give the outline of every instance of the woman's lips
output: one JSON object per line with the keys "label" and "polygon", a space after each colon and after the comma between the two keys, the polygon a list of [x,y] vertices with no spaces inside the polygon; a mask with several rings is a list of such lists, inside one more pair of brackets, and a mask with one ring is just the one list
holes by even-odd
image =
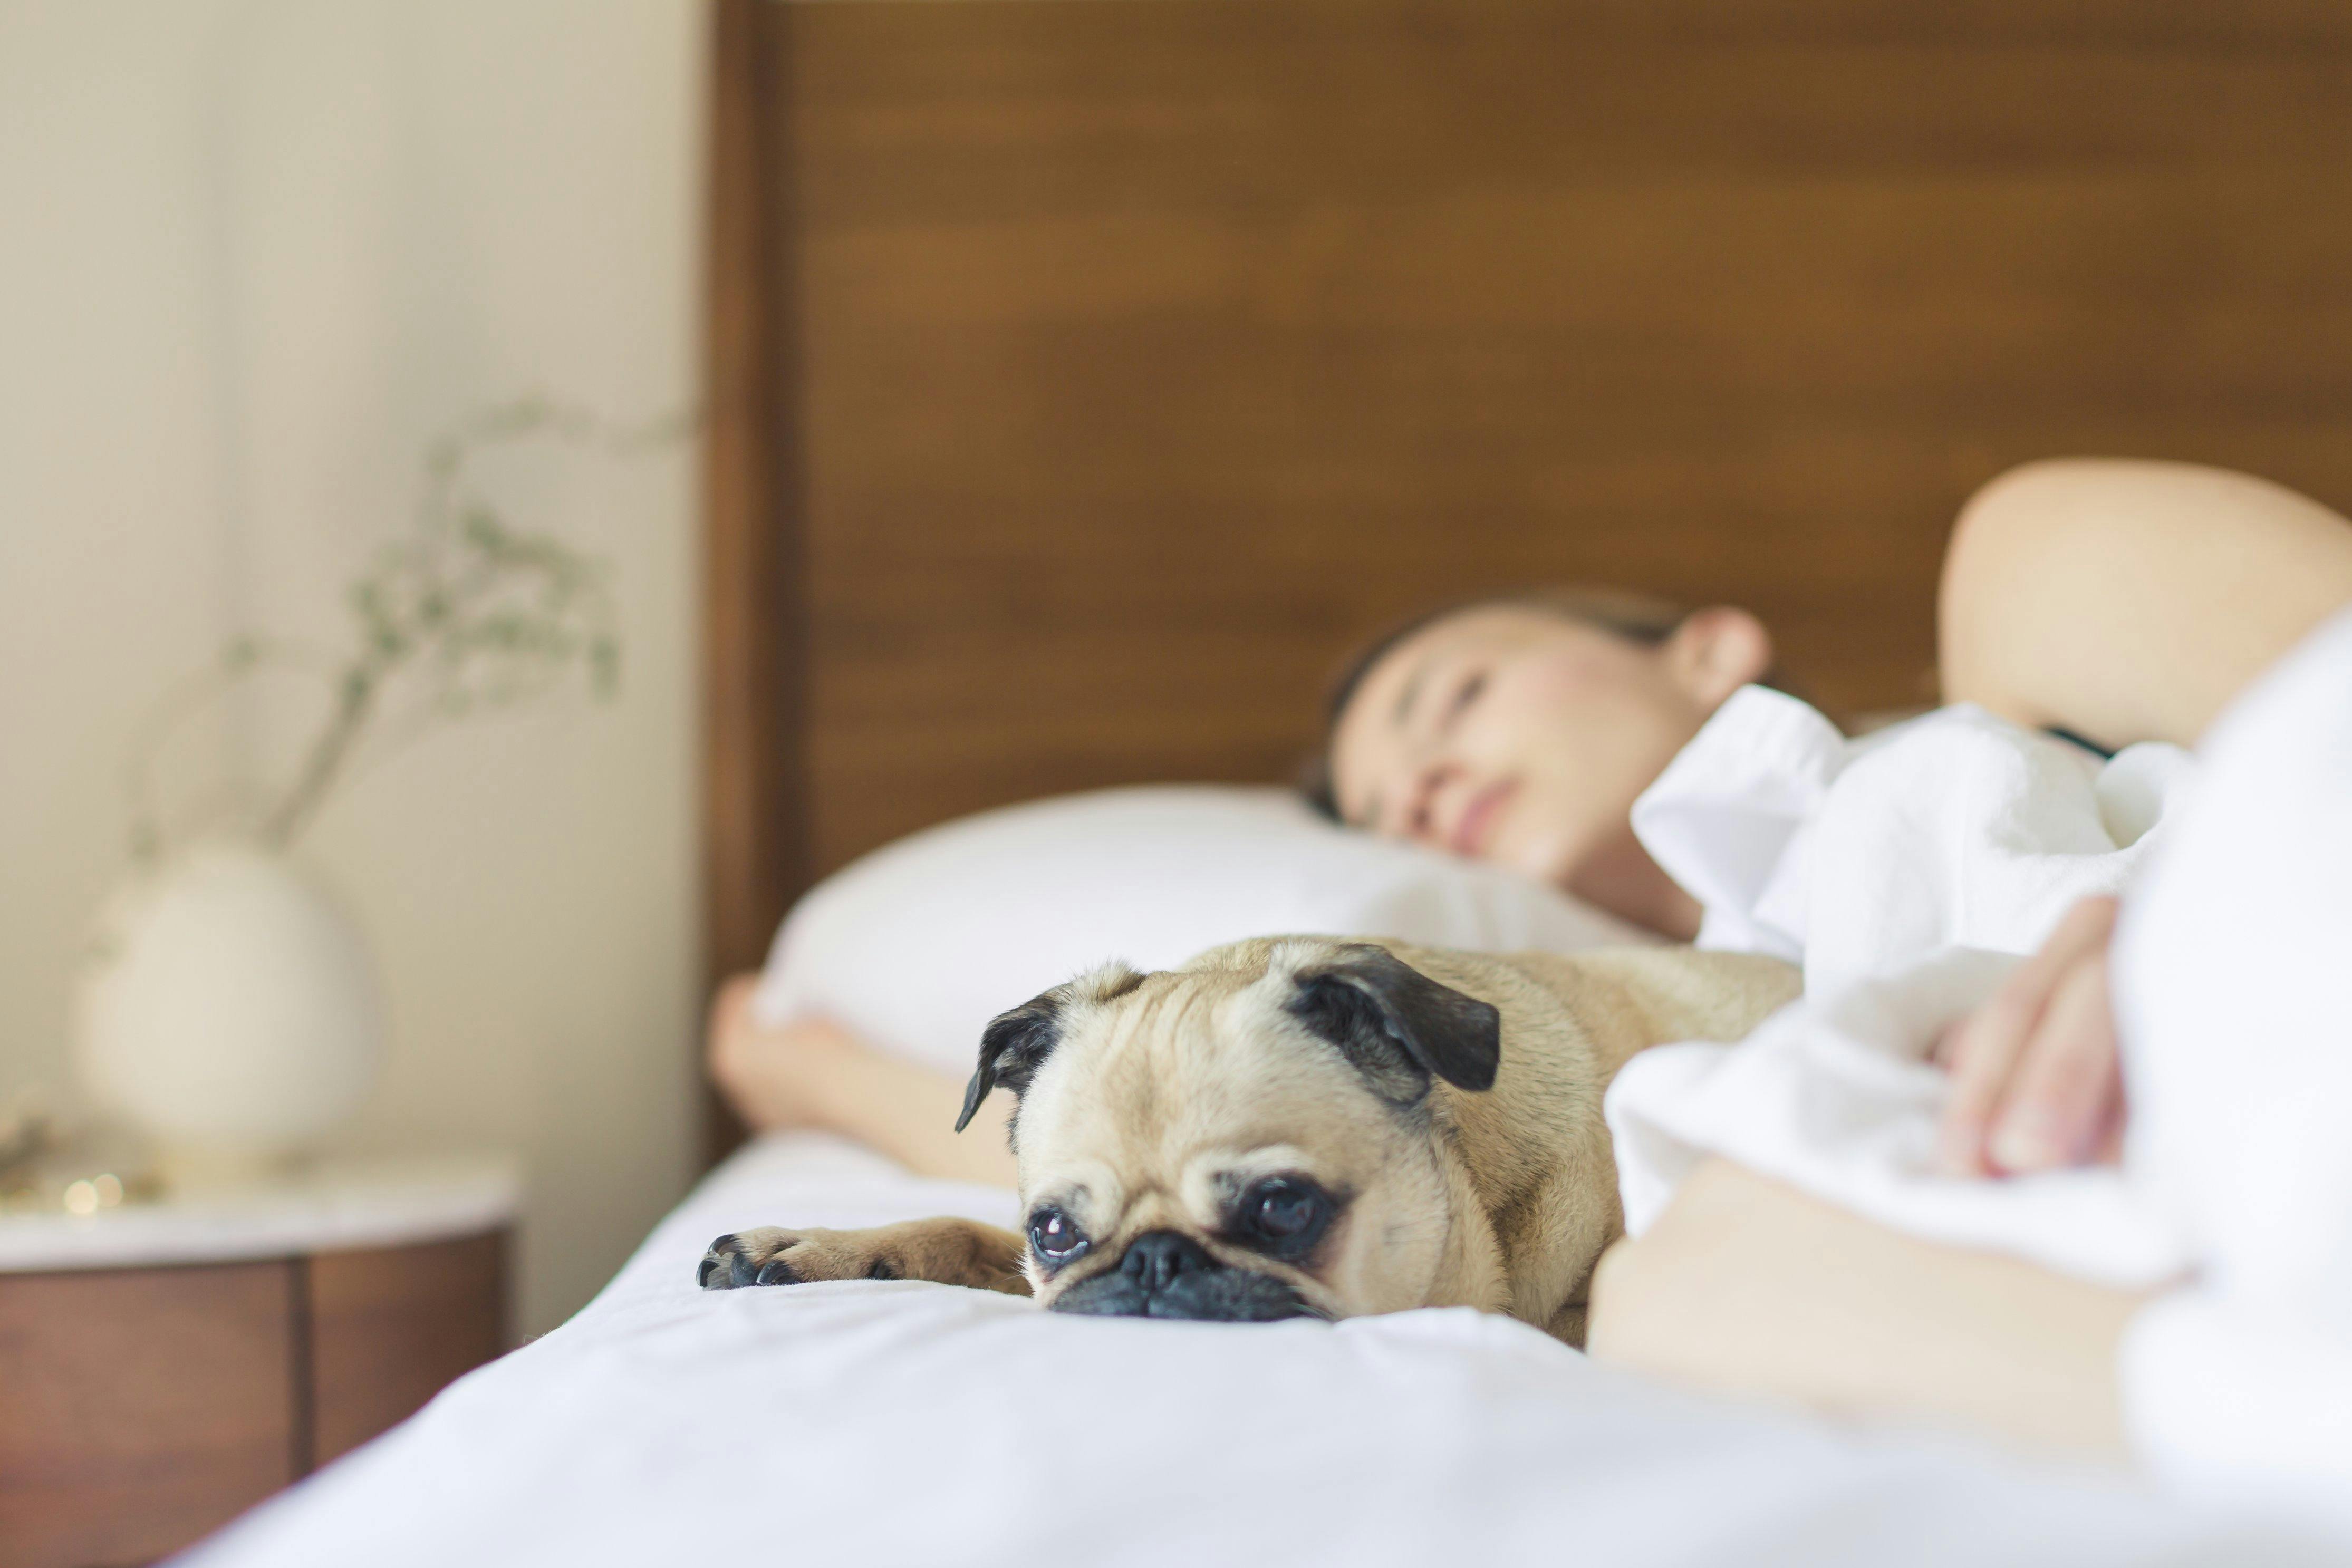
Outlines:
{"label": "woman's lips", "polygon": [[1480,854],[1488,838],[1501,808],[1516,791],[1517,780],[1507,780],[1488,787],[1473,797],[1455,823],[1449,840],[1449,846],[1455,854],[1475,858]]}

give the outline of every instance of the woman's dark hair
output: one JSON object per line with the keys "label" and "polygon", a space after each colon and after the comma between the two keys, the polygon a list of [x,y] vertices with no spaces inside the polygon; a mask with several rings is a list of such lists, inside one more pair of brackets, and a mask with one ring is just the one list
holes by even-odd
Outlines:
{"label": "woman's dark hair", "polygon": [[[1690,612],[1668,601],[1635,592],[1597,589],[1555,588],[1463,600],[1420,614],[1387,631],[1353,656],[1329,687],[1324,705],[1322,745],[1302,767],[1297,786],[1313,808],[1334,821],[1341,821],[1330,768],[1331,745],[1339,721],[1370,671],[1402,643],[1434,622],[1468,611],[1496,608],[1532,609],[1591,626],[1639,645],[1654,647],[1667,642]],[[1761,677],[1759,684],[1790,691],[1788,683],[1776,668]]]}

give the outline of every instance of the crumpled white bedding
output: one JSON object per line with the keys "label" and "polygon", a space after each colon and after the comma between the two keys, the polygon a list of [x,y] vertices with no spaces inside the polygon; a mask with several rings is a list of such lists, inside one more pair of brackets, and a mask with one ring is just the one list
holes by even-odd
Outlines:
{"label": "crumpled white bedding", "polygon": [[2143,885],[2126,904],[2114,947],[2113,987],[2131,1112],[2124,1170],[2148,1204],[2179,1225],[2199,1266],[2193,1278],[2136,1314],[2117,1359],[2126,1430],[2149,1466],[2180,1483],[2312,1504],[2352,1532],[2352,609],[2347,609],[2240,697],[2203,737],[2201,777]]}
{"label": "crumpled white bedding", "polygon": [[2112,1166],[2073,1169],[2011,1181],[1952,1180],[1934,1174],[1935,1133],[1948,1080],[1925,1058],[1936,1033],[1988,995],[2018,958],[1955,947],[1879,980],[1855,983],[1822,1000],[1786,1007],[1737,1048],[1695,1043],[1658,1049],[1635,1061],[1643,1071],[1606,1101],[1629,1232],[1644,1232],[1690,1171],[1707,1155],[1719,1155],[1881,1222],[1949,1244],[2000,1251],[2116,1288],[2137,1288],[2177,1274],[2187,1261],[2179,1236]]}
{"label": "crumpled white bedding", "polygon": [[1934,1133],[1947,1080],[1927,1060],[1941,1028],[1990,996],[2019,956],[2035,951],[2077,899],[2122,891],[2138,872],[2196,765],[2179,747],[2142,744],[2104,762],[2082,747],[1958,706],[1852,742],[1797,698],[1753,686],[1729,699],[1635,807],[1634,826],[1653,857],[1706,905],[1700,944],[1801,959],[1807,994],[1739,1045],[1685,1043],[1648,1051],[1626,1066],[1606,1097],[1629,1232],[1641,1235],[1702,1158],[1717,1154],[1883,1222],[1948,1244],[1995,1249],[2117,1287],[2157,1284],[2188,1261],[2179,1235],[2115,1168],[2089,1168],[2000,1182],[1948,1180],[1933,1171]]}
{"label": "crumpled white bedding", "polygon": [[2168,806],[2196,765],[2188,751],[2158,742],[2133,746],[2105,761],[2078,745],[2016,726],[1970,705],[1955,705],[1850,741],[1803,701],[1753,685],[1733,695],[1635,804],[1633,826],[1650,854],[1705,906],[1698,946],[1771,954],[1802,963],[1808,996],[1826,996],[1950,946],[2022,954],[2035,950],[2075,900],[2121,891],[2139,869]]}
{"label": "crumpled white bedding", "polygon": [[[2142,752],[2071,779],[2046,740],[2004,727],[1942,714],[1852,758],[1828,755],[1832,783],[1808,790],[1824,756],[1800,705],[1754,702],[1677,759],[1684,793],[1653,852],[1698,854],[1711,831],[1731,872],[1711,885],[1731,902],[1708,925],[1735,944],[1795,932],[1812,982],[1825,924],[1843,952],[1876,940],[1886,974],[1822,981],[1741,1046],[1673,1046],[1635,1059],[1607,1096],[1630,1229],[1644,1228],[1702,1153],[1717,1152],[1891,1225],[1948,1241],[2010,1251],[2111,1284],[2165,1286],[2126,1327],[2116,1365],[2126,1436],[2147,1466],[2185,1489],[2266,1500],[2352,1529],[2352,610],[2347,608],[2241,695],[2205,735],[2193,779],[2179,758]],[[2122,1166],[1995,1182],[1943,1181],[1927,1171],[1943,1082],[1921,1059],[1939,1025],[1990,990],[2009,961],[1955,943],[2032,948],[2071,898],[2128,874],[2151,846],[2146,875],[2131,888],[2112,951],[2111,983],[2130,1113]],[[1856,927],[1877,910],[1883,936]]]}
{"label": "crumpled white bedding", "polygon": [[1061,1563],[1252,1565],[1601,1562],[1619,1567],[1772,1564],[2181,1564],[2339,1562],[2341,1550],[2250,1517],[2189,1510],[2108,1474],[2027,1469],[1949,1443],[1862,1441],[1808,1417],[1700,1402],[1608,1370],[1512,1321],[1449,1309],[1326,1324],[1220,1325],[1057,1317],[1013,1298],[916,1282],[855,1282],[703,1293],[693,1267],[712,1235],[764,1222],[861,1225],[937,1212],[1009,1220],[1010,1193],[919,1180],[845,1145],[803,1134],[758,1144],[724,1166],[660,1226],[609,1288],[569,1323],[457,1384],[413,1420],[256,1511],[183,1561],[195,1568],[633,1564],[704,1561],[878,1565]]}

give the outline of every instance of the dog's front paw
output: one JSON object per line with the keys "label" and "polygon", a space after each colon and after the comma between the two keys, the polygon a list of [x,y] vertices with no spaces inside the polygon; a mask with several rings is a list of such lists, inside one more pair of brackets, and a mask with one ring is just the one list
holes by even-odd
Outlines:
{"label": "dog's front paw", "polygon": [[782,1254],[800,1242],[799,1234],[772,1227],[721,1235],[711,1243],[698,1266],[697,1278],[701,1289],[711,1290],[801,1282],[801,1279],[782,1260]]}
{"label": "dog's front paw", "polygon": [[720,1236],[709,1246],[698,1267],[698,1283],[706,1290],[789,1284],[844,1279],[896,1279],[903,1276],[887,1249],[868,1239],[870,1233],[832,1231],[824,1229],[791,1230],[770,1227]]}

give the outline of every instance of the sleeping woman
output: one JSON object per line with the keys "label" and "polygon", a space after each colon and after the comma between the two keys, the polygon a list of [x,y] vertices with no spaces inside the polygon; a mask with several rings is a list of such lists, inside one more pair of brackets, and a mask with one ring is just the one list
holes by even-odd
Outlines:
{"label": "sleeping woman", "polygon": [[[1634,805],[1740,688],[1772,677],[1769,632],[1746,611],[1717,607],[1677,616],[1611,596],[1531,596],[1476,603],[1419,622],[1370,651],[1334,700],[1321,794],[1341,821],[1525,872],[1675,940],[1718,939],[1709,905],[1663,869],[1633,829]],[[2043,1444],[2114,1448],[2123,1440],[2116,1350],[2144,1300],[1999,1257],[1916,1240],[1717,1159],[1699,1166],[1638,1242],[1620,1244],[1595,1278],[1593,1353],[1697,1385],[1874,1415],[1958,1419]],[[2223,706],[2352,598],[2352,524],[2306,497],[2245,476],[2179,465],[2069,460],[2007,474],[1973,498],[1958,521],[1945,562],[1939,603],[1939,668],[1945,698],[2111,752],[2144,739],[2194,746]],[[1990,1180],[2114,1157],[2126,1120],[2107,971],[2116,904],[2100,898],[2073,910],[1993,998],[1947,1032],[1937,1057],[1950,1075],[1937,1150],[1949,1175]],[[949,1135],[961,1085],[872,1050],[823,1019],[769,1030],[750,1018],[748,976],[730,984],[714,1005],[709,1046],[712,1073],[754,1126],[822,1126],[862,1140],[921,1172],[1011,1184],[1003,1139]],[[2338,1045],[2352,1044],[2352,1011],[2336,1017]]]}

